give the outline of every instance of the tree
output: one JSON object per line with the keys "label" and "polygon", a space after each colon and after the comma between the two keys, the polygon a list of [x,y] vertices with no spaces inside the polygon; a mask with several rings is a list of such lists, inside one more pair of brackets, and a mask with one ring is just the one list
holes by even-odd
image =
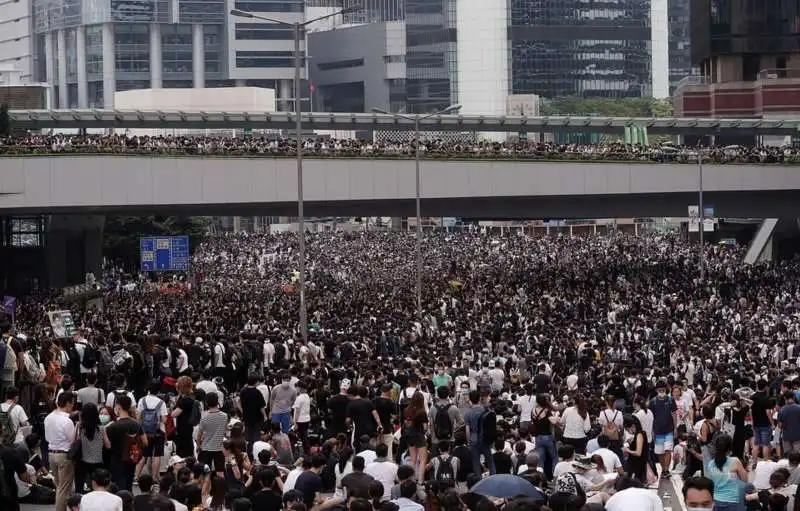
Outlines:
{"label": "tree", "polygon": [[7,104],[2,104],[0,107],[0,136],[7,136],[11,134],[11,120],[9,112],[9,108]]}
{"label": "tree", "polygon": [[108,216],[106,220],[104,232],[104,256],[127,269],[132,269],[138,266],[140,257],[139,250],[140,238],[151,236],[170,236],[189,235],[190,251],[197,247],[208,230],[209,222],[208,217],[160,216]]}

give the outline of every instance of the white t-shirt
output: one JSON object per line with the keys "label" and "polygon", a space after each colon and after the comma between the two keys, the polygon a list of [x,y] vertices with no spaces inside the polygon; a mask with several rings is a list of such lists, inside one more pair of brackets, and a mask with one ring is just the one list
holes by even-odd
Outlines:
{"label": "white t-shirt", "polygon": [[310,412],[311,401],[309,396],[305,391],[297,396],[293,405],[293,409],[297,410],[297,422],[306,423],[311,421]]}
{"label": "white t-shirt", "polygon": [[391,490],[397,480],[397,472],[398,468],[396,464],[390,461],[376,461],[366,466],[364,472],[372,477],[376,480],[382,483],[384,490],[383,498],[388,500],[391,496]]}
{"label": "white t-shirt", "polygon": [[[117,399],[118,399],[117,395],[117,391],[112,391],[107,394],[106,399],[106,406],[113,408]],[[136,403],[134,395],[130,392],[126,391],[127,395],[131,400],[132,403]],[[119,397],[122,397],[122,392],[119,392]]]}
{"label": "white t-shirt", "polygon": [[178,349],[178,354],[176,364],[177,372],[180,373],[187,371],[189,366],[188,357],[186,353],[183,349]]}
{"label": "white t-shirt", "polygon": [[288,492],[294,489],[297,480],[304,470],[300,467],[292,470],[287,474],[286,479],[283,485],[283,493],[284,495]]}
{"label": "white t-shirt", "polygon": [[253,443],[252,452],[253,458],[258,461],[258,454],[264,450],[272,451],[271,445],[267,442],[259,440]]}
{"label": "white t-shirt", "polygon": [[121,498],[106,491],[93,491],[81,497],[80,507],[81,511],[123,511],[123,502]]}
{"label": "white t-shirt", "polygon": [[639,420],[643,430],[645,432],[648,443],[653,442],[654,439],[653,434],[653,425],[654,417],[652,411],[648,410],[640,410],[635,413],[635,415]]}
{"label": "white t-shirt", "polygon": [[19,443],[24,441],[24,437],[22,429],[22,426],[28,423],[28,418],[22,406],[15,404],[11,405],[5,401],[4,403],[0,404],[0,411],[7,412],[13,406],[9,415],[12,430],[16,432],[14,443]]}
{"label": "white t-shirt", "polygon": [[516,403],[520,410],[520,422],[531,422],[532,418],[532,411],[536,403],[536,397],[531,395],[525,395],[523,396],[519,396]]}
{"label": "white t-shirt", "polygon": [[374,462],[377,457],[377,455],[374,450],[367,450],[363,450],[355,455],[363,458],[366,466]]}
{"label": "white t-shirt", "polygon": [[633,509],[640,511],[664,511],[663,503],[656,492],[642,488],[628,488],[613,495],[605,504],[605,511],[629,511]]}
{"label": "white t-shirt", "polygon": [[216,343],[214,349],[214,367],[223,368],[225,367],[224,359],[225,349],[220,343]]}
{"label": "white t-shirt", "polygon": [[196,389],[205,391],[206,396],[212,392],[217,393],[219,398],[219,402],[221,405],[224,401],[224,393],[220,391],[217,386],[213,381],[209,380],[201,380],[196,383]]}
{"label": "white t-shirt", "polygon": [[770,488],[769,480],[771,476],[779,467],[778,463],[773,461],[759,460],[756,466],[752,483],[755,486],[756,490],[764,490]]}
{"label": "white t-shirt", "polygon": [[606,448],[600,448],[592,453],[592,455],[599,455],[602,457],[605,468],[607,473],[615,472],[617,469],[622,468],[622,464],[617,454],[610,450]]}

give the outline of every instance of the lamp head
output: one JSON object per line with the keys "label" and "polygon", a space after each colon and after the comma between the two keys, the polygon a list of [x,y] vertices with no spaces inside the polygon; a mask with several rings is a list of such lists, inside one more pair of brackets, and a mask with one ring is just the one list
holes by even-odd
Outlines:
{"label": "lamp head", "polygon": [[231,9],[229,13],[232,16],[234,16],[246,18],[254,18],[255,16],[251,13],[237,9]]}
{"label": "lamp head", "polygon": [[444,109],[441,113],[444,114],[452,114],[456,113],[460,111],[462,107],[460,104],[456,104],[448,107]]}
{"label": "lamp head", "polygon": [[343,14],[348,14],[360,11],[362,10],[362,6],[357,4],[356,4],[345,8],[340,11],[340,14],[345,15]]}
{"label": "lamp head", "polygon": [[385,110],[378,108],[373,108],[371,109],[373,113],[383,114],[387,115],[391,115],[390,113]]}

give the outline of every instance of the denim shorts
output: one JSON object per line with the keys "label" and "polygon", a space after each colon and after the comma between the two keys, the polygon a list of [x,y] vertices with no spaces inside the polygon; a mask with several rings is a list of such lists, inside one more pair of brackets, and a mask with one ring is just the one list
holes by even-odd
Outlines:
{"label": "denim shorts", "polygon": [[767,426],[768,427],[754,427],[754,439],[755,445],[760,446],[768,446],[771,444],[773,437],[773,431],[771,427]]}

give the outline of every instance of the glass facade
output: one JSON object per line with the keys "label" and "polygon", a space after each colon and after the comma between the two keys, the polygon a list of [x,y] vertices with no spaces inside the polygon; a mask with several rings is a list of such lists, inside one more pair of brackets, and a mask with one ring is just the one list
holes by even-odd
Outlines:
{"label": "glass facade", "polygon": [[513,94],[537,94],[543,97],[574,96],[590,98],[617,98],[646,96],[650,94],[651,60],[650,0],[600,0],[589,2],[585,0],[511,0],[509,36],[511,49],[510,61]]}
{"label": "glass facade", "polygon": [[690,15],[691,8],[690,4],[691,0],[669,0],[669,68],[670,94],[672,94],[680,81],[693,73],[691,58]]}

